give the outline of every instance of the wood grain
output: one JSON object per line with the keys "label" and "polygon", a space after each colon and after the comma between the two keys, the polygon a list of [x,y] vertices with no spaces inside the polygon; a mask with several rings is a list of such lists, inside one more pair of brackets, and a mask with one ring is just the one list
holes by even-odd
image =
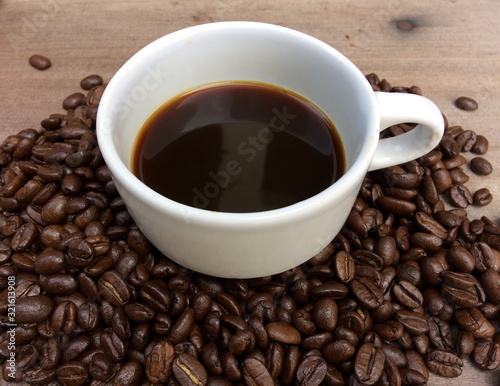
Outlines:
{"label": "wood grain", "polygon": [[[495,173],[487,178],[472,178],[468,187],[473,191],[480,187],[488,187],[496,197],[500,197],[500,139],[497,134],[500,115],[500,22],[500,2],[496,0],[424,0],[420,1],[380,0],[345,1],[341,0],[295,0],[255,1],[235,0],[138,1],[120,0],[96,1],[42,0],[38,1],[16,0],[0,0],[0,139],[27,127],[39,128],[39,121],[51,113],[62,111],[61,102],[66,96],[79,89],[79,81],[86,75],[98,73],[108,80],[131,55],[153,40],[175,30],[197,24],[227,20],[252,20],[279,24],[308,33],[335,47],[353,61],[364,73],[375,72],[394,85],[418,85],[427,97],[434,100],[452,124],[457,124],[487,136],[490,142],[490,150],[486,157],[494,164]],[[498,385],[499,371],[484,373],[469,364],[461,377],[450,380],[432,376],[429,385]],[[49,70],[41,72],[29,67],[28,58],[35,52],[50,57],[53,65]],[[481,107],[475,112],[459,111],[452,102],[462,94],[475,98]],[[471,217],[486,215],[495,220],[500,220],[500,198],[485,208],[471,208]],[[397,21],[410,21],[414,27],[408,31],[397,29]]]}

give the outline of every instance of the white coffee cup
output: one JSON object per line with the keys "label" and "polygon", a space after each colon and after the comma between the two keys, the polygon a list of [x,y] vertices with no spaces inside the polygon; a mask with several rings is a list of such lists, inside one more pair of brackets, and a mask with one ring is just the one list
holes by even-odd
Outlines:
{"label": "white coffee cup", "polygon": [[[423,155],[433,149],[442,137],[444,126],[442,115],[437,107],[425,97],[408,94],[374,92],[362,73],[345,57],[329,45],[303,33],[279,26],[253,22],[221,22],[192,27],[169,34],[151,43],[129,59],[110,81],[101,100],[97,118],[97,135],[102,154],[114,178],[116,186],[133,218],[146,237],[167,257],[186,267],[205,274],[230,278],[249,278],[275,274],[301,264],[323,249],[339,232],[351,209],[365,175],[368,171],[403,163]],[[347,169],[344,175],[329,187],[313,197],[289,206],[273,210],[250,213],[229,213],[208,211],[180,204],[157,193],[140,181],[130,170],[132,149],[139,130],[152,113],[168,100],[198,86],[215,82],[235,80],[264,82],[294,91],[320,107],[331,119],[340,133],[345,148]],[[414,130],[396,137],[379,140],[379,132],[392,125],[407,122],[419,123]]]}

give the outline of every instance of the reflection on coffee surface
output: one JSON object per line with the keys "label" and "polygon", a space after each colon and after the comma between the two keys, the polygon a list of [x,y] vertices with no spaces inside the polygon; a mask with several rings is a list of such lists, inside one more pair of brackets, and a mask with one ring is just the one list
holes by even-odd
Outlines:
{"label": "reflection on coffee surface", "polygon": [[177,202],[202,209],[224,212],[256,212],[281,208],[309,198],[324,190],[340,177],[345,171],[345,155],[340,137],[333,123],[318,107],[293,92],[262,83],[239,82],[226,82],[207,85],[190,91],[170,100],[158,109],[145,123],[137,137],[132,158],[132,172],[155,191]]}

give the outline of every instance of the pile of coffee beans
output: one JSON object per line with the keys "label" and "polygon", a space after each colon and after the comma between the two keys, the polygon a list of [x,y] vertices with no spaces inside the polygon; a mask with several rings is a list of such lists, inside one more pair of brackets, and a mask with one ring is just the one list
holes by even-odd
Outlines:
{"label": "pile of coffee beans", "polygon": [[[436,149],[418,160],[367,174],[352,211],[339,235],[321,252],[302,265],[277,275],[247,280],[214,278],[187,270],[156,251],[137,228],[118,193],[100,152],[95,133],[95,117],[104,86],[102,78],[94,74],[81,81],[83,91],[72,94],[62,103],[66,112],[43,119],[40,130],[27,129],[6,138],[0,146],[0,360],[3,380],[32,385],[347,385],[424,385],[432,372],[445,377],[459,377],[466,357],[481,369],[492,370],[500,365],[500,336],[497,323],[500,317],[500,226],[488,218],[470,219],[466,210],[469,205],[487,205],[493,198],[486,187],[473,192],[467,188],[466,151],[477,155],[470,169],[482,175],[493,171],[483,155],[488,149],[488,140],[472,131],[446,124],[446,134]],[[420,93],[419,87],[392,87],[372,73],[366,77],[376,91]],[[381,135],[390,137],[411,130],[413,126],[404,124],[389,128]]]}

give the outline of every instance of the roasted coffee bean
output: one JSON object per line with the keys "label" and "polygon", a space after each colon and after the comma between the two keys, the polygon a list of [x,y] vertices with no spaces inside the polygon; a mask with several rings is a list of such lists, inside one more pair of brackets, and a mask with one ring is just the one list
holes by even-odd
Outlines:
{"label": "roasted coffee bean", "polygon": [[416,286],[406,280],[402,280],[393,286],[392,290],[393,294],[400,303],[406,307],[411,309],[415,309],[419,307],[423,304],[423,297],[421,293]]}
{"label": "roasted coffee bean", "polygon": [[336,340],[328,344],[322,348],[321,352],[326,361],[330,363],[341,363],[346,361],[352,358],[356,351],[356,347],[352,343],[345,339],[339,339],[341,340]]}
{"label": "roasted coffee bean", "polygon": [[351,285],[351,290],[353,294],[360,303],[365,307],[369,309],[375,309],[379,307],[383,302],[383,294],[381,290],[369,279],[365,278],[361,278],[358,280],[354,280],[350,283]]}
{"label": "roasted coffee bean", "polygon": [[194,321],[194,310],[190,307],[186,308],[172,328],[168,336],[168,340],[174,345],[180,343],[186,338],[190,331],[193,325]]}
{"label": "roasted coffee bean", "polygon": [[281,322],[272,322],[264,326],[268,338],[285,344],[300,344],[301,340],[301,335],[299,331],[294,327],[285,323]]}
{"label": "roasted coffee bean", "polygon": [[63,301],[56,306],[51,316],[51,324],[52,328],[56,333],[63,334],[69,334],[74,330],[76,326],[77,311],[77,307],[74,302],[68,301]]}
{"label": "roasted coffee bean", "polygon": [[320,330],[329,332],[333,332],[337,326],[338,320],[338,308],[336,303],[334,299],[328,298],[322,298],[315,301],[313,306],[312,313],[313,320],[318,328]]}
{"label": "roasted coffee bean", "polygon": [[89,303],[85,303],[78,307],[77,316],[77,322],[80,327],[87,331],[94,330],[98,326],[100,319],[99,309],[95,303]]}
{"label": "roasted coffee bean", "polygon": [[456,351],[458,356],[463,359],[469,356],[472,352],[475,346],[475,342],[473,334],[470,332],[461,330],[463,331],[459,331],[458,335],[455,340],[456,344]]}
{"label": "roasted coffee bean", "polygon": [[63,273],[54,273],[56,274],[51,274],[46,277],[43,283],[43,287],[47,294],[54,295],[68,295],[72,293],[77,290],[78,284],[76,280],[72,275]]}
{"label": "roasted coffee bean", "polygon": [[479,175],[484,176],[491,174],[493,172],[493,168],[490,162],[482,157],[475,157],[471,159],[470,163],[470,167],[473,172]]}
{"label": "roasted coffee bean", "polygon": [[358,349],[354,363],[354,374],[359,382],[370,385],[374,384],[380,377],[384,367],[385,355],[383,352],[381,347],[376,347],[371,343],[365,343]]}
{"label": "roasted coffee bean", "polygon": [[221,363],[223,371],[224,376],[231,381],[237,381],[241,380],[242,376],[242,372],[239,367],[238,361],[237,360],[232,353],[227,351],[222,354],[221,359]]}
{"label": "roasted coffee bean", "polygon": [[455,106],[458,108],[462,110],[469,111],[473,111],[477,109],[478,107],[478,102],[473,99],[469,97],[463,96],[461,96],[455,100]]}
{"label": "roasted coffee bean", "polygon": [[112,304],[116,306],[120,306],[126,304],[130,300],[131,296],[131,292],[129,286],[123,278],[117,271],[111,270],[104,273],[98,282],[98,288],[101,295]]}
{"label": "roasted coffee bean", "polygon": [[385,322],[374,325],[374,331],[385,341],[395,341],[401,338],[403,334],[403,326],[400,322],[393,320],[386,320]]}
{"label": "roasted coffee bean", "polygon": [[89,374],[88,369],[83,363],[76,361],[72,361],[61,365],[56,369],[56,373],[58,380],[64,384],[78,386],[83,385],[87,382]]}
{"label": "roasted coffee bean", "polygon": [[441,376],[446,377],[458,377],[462,372],[463,363],[461,359],[455,354],[450,351],[436,349],[428,352],[425,357],[425,362],[428,368],[435,373]]}
{"label": "roasted coffee bean", "polygon": [[473,196],[465,185],[453,185],[449,190],[449,198],[453,205],[460,208],[465,208],[473,203]]}
{"label": "roasted coffee bean", "polygon": [[335,254],[333,260],[333,264],[334,264],[333,268],[336,276],[341,282],[346,283],[350,282],[354,279],[354,275],[355,269],[354,260],[350,254],[344,251],[340,251]]}
{"label": "roasted coffee bean", "polygon": [[418,334],[427,333],[429,330],[429,324],[428,320],[424,315],[419,313],[415,311],[407,310],[401,310],[396,312],[396,318],[403,326],[406,331],[411,334]]}
{"label": "roasted coffee bean", "polygon": [[376,202],[379,207],[384,210],[392,212],[399,215],[408,215],[412,213],[416,210],[416,206],[413,202],[392,197],[388,196],[381,196]]}
{"label": "roasted coffee bean", "polygon": [[132,321],[138,323],[143,323],[147,322],[151,320],[155,317],[156,312],[150,306],[139,303],[129,303],[124,306],[124,309],[127,317]]}
{"label": "roasted coffee bean", "polygon": [[37,54],[33,55],[29,58],[29,64],[34,68],[38,70],[42,71],[46,70],[51,67],[52,63],[51,62],[47,57]]}
{"label": "roasted coffee bean", "polygon": [[487,298],[495,305],[500,305],[500,289],[499,285],[500,279],[500,274],[494,268],[489,268],[480,274],[479,278],[480,282],[486,293]]}
{"label": "roasted coffee bean", "polygon": [[265,386],[270,386],[274,385],[274,381],[266,368],[262,362],[257,359],[253,358],[248,358],[243,361],[242,365],[243,369],[242,371],[243,379],[246,385]]}
{"label": "roasted coffee bean", "polygon": [[460,245],[456,245],[449,248],[447,252],[446,256],[451,266],[455,268],[461,272],[472,272],[475,267],[475,262],[474,258],[470,252],[463,247],[459,246]]}
{"label": "roasted coffee bean", "polygon": [[207,382],[207,378],[208,376],[206,371],[202,364],[194,357],[188,354],[181,354],[173,361],[172,366],[172,371],[174,375],[178,382],[182,385],[205,385]]}
{"label": "roasted coffee bean", "polygon": [[54,303],[48,296],[42,295],[23,297],[16,299],[15,317],[15,321],[20,324],[38,323],[48,318],[52,313],[55,307]]}
{"label": "roasted coffee bean", "polygon": [[240,330],[232,335],[228,343],[228,350],[233,353],[235,357],[239,357],[246,353],[250,353],[254,349],[255,345],[255,336],[251,331],[247,330]]}
{"label": "roasted coffee bean", "polygon": [[490,338],[488,339],[481,339],[476,343],[471,356],[473,360],[481,369],[490,370],[495,370],[500,364],[500,344]]}
{"label": "roasted coffee bean", "polygon": [[492,202],[493,198],[488,188],[482,188],[473,193],[473,204],[476,205],[481,206],[485,206]]}
{"label": "roasted coffee bean", "polygon": [[489,338],[495,334],[495,330],[491,323],[486,320],[486,319],[478,309],[474,307],[469,308],[460,308],[455,310],[454,313],[455,318],[458,324],[462,329],[471,333],[477,339]]}
{"label": "roasted coffee bean", "polygon": [[143,366],[139,360],[135,359],[130,361],[129,361],[119,368],[119,369],[115,374],[113,378],[113,385],[123,385],[138,386],[142,383],[143,370]]}
{"label": "roasted coffee bean", "polygon": [[326,362],[318,355],[313,355],[311,356],[307,356],[299,365],[296,372],[296,380],[299,385],[312,385],[316,386],[320,385],[326,376],[327,368]]}
{"label": "roasted coffee bean", "polygon": [[93,88],[94,87],[99,86],[103,84],[103,80],[102,77],[96,74],[92,74],[92,75],[87,76],[81,80],[80,85],[84,90],[89,90]]}
{"label": "roasted coffee bean", "polygon": [[474,145],[471,149],[471,152],[477,154],[485,154],[488,150],[489,144],[487,138],[481,135],[477,135],[476,141]]}

